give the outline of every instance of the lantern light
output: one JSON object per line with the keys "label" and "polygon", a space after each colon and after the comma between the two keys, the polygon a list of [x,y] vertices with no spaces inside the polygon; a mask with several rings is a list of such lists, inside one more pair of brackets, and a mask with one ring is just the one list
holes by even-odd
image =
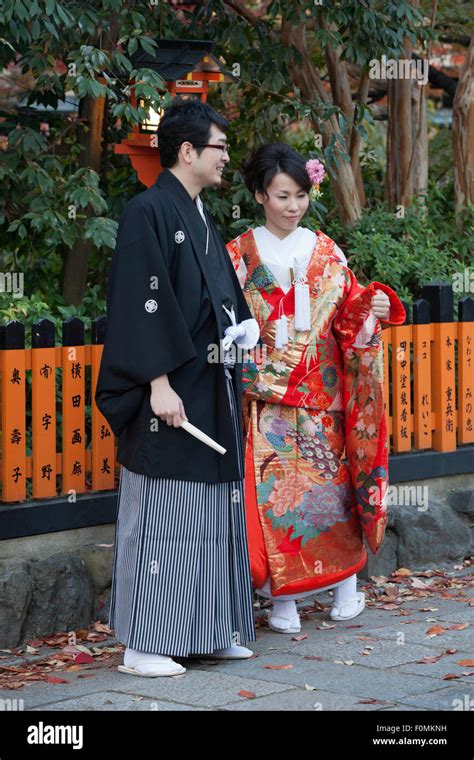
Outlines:
{"label": "lantern light", "polygon": [[[148,112],[149,116],[143,120],[140,124],[140,128],[142,132],[156,132],[159,126],[159,124],[164,113],[164,109],[160,108],[158,111],[154,110],[151,106],[148,106]],[[138,101],[138,106],[144,109],[147,108],[144,98]]]}
{"label": "lantern light", "polygon": [[[165,81],[168,92],[173,96],[178,96],[182,99],[193,98],[206,102],[209,87],[224,82],[238,82],[237,78],[222,68],[222,64],[212,52],[214,45],[212,41],[190,40],[168,40],[156,39],[157,48],[152,55],[141,47],[130,57],[134,68],[148,68],[158,73]],[[115,153],[128,155],[140,181],[148,187],[155,182],[156,178],[162,169],[156,139],[156,134],[164,109],[156,111],[148,106],[148,116],[138,125],[133,127],[133,131],[115,147]],[[145,99],[139,99],[138,104],[133,91],[133,82],[131,82],[131,105],[145,107]]]}

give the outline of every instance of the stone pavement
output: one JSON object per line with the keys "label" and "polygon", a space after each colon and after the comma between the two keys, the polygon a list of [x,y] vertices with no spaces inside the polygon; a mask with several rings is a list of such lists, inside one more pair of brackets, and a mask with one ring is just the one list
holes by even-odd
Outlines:
{"label": "stone pavement", "polygon": [[[0,700],[18,700],[25,711],[55,710],[125,711],[251,711],[268,710],[433,711],[474,710],[474,618],[474,589],[471,583],[403,601],[376,607],[377,593],[376,584],[359,581],[359,590],[366,590],[369,604],[359,617],[347,622],[333,623],[330,619],[331,596],[327,593],[304,599],[298,606],[303,617],[301,634],[295,637],[274,633],[266,626],[264,610],[256,610],[258,641],[251,645],[256,655],[250,660],[218,663],[201,660],[180,660],[187,668],[186,675],[170,678],[141,678],[120,673],[116,669],[123,659],[120,651],[102,663],[99,658],[79,671],[53,674],[64,677],[69,683],[34,682],[21,688],[0,690]],[[55,653],[44,646],[37,656],[28,658],[10,657],[0,660],[0,667],[41,660]],[[452,572],[452,563],[446,571],[454,577],[472,577],[472,567]],[[440,633],[431,637],[426,632],[434,628]],[[108,638],[101,646],[117,643]],[[457,663],[471,659],[471,664]],[[419,662],[428,657],[433,661]]]}

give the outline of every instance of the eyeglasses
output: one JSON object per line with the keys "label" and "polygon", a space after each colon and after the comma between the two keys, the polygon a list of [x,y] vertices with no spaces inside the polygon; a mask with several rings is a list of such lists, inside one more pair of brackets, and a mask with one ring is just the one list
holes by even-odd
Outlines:
{"label": "eyeglasses", "polygon": [[223,145],[221,144],[200,144],[194,143],[193,146],[196,147],[208,147],[220,149],[223,152],[227,152],[227,154],[229,150],[229,146],[227,143]]}
{"label": "eyeglasses", "polygon": [[[226,144],[205,144],[193,143],[193,147],[204,147],[202,148],[208,147],[215,148],[227,153],[229,152],[229,146],[226,142]],[[180,148],[182,146],[178,145],[174,147],[176,148]]]}

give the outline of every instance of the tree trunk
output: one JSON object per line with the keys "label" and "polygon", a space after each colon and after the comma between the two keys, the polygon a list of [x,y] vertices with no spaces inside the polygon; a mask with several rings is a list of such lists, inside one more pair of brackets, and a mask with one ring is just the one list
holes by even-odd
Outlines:
{"label": "tree trunk", "polygon": [[[416,79],[400,77],[388,80],[388,117],[387,140],[387,164],[385,194],[387,200],[392,207],[411,205],[414,196],[420,196],[426,192],[428,175],[428,141],[426,119],[426,108],[425,87],[418,84]],[[411,47],[408,41],[405,45],[405,59],[411,60]]]}
{"label": "tree trunk", "polygon": [[[365,207],[366,203],[365,192],[359,160],[360,136],[355,128],[355,104],[353,103],[346,63],[340,60],[340,51],[326,43],[325,48],[326,63],[331,87],[332,96],[334,104],[340,107],[348,122],[348,131],[346,137],[346,148],[351,157],[352,168],[355,179],[360,205]],[[326,21],[321,17],[319,22],[321,27],[327,29]]]}
{"label": "tree trunk", "polygon": [[[79,166],[92,169],[99,174],[101,165],[103,126],[106,101],[105,97],[93,98],[87,96],[80,101],[79,114],[81,121],[79,129],[79,141],[83,149],[79,157]],[[93,245],[92,241],[78,240],[67,254],[64,268],[63,289],[62,293],[66,303],[78,305],[82,302],[87,286],[89,256]],[[100,45],[103,50],[110,54],[114,51],[118,35],[119,18],[117,14],[112,14],[109,19],[108,30],[103,43],[100,35]],[[92,216],[92,209],[90,205],[86,210],[86,216]]]}
{"label": "tree trunk", "polygon": [[455,209],[458,216],[468,204],[474,204],[474,35],[471,40],[454,98],[452,128],[455,197]]}
{"label": "tree trunk", "polygon": [[[94,99],[87,96],[80,101],[79,115],[82,122],[79,128],[79,142],[83,149],[79,157],[79,166],[89,168],[99,173],[101,153],[102,131],[105,103],[104,97]],[[82,301],[87,286],[88,264],[89,257],[92,247],[92,241],[79,239],[67,253],[64,272],[63,289],[63,296],[67,304],[79,305]],[[90,216],[92,212],[89,206],[86,210],[86,216]]]}
{"label": "tree trunk", "polygon": [[[283,43],[289,46],[294,45],[302,55],[303,60],[300,66],[293,62],[291,70],[294,81],[298,83],[303,100],[310,104],[320,101],[329,105],[330,103],[319,74],[307,52],[304,23],[296,27],[287,21],[282,21],[281,38]],[[328,173],[342,222],[347,225],[351,225],[360,218],[362,209],[351,164],[339,154],[339,167],[334,167],[332,174]],[[342,143],[343,139],[337,120],[333,114],[329,119],[319,120],[315,116],[312,120],[315,130],[322,135],[324,146],[328,145],[332,135],[336,135]]]}

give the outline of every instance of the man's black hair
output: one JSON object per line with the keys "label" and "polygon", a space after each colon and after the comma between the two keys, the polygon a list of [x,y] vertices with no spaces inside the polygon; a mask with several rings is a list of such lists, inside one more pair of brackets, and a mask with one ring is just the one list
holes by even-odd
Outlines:
{"label": "man's black hair", "polygon": [[[180,99],[176,98],[165,111],[158,128],[158,141],[161,165],[165,168],[169,168],[175,166],[178,160],[179,148],[183,142],[188,141],[193,144],[205,144],[209,142],[212,123],[224,133],[228,127],[228,121],[207,104],[195,99]],[[196,151],[199,156],[203,149],[202,147],[196,147]]]}

